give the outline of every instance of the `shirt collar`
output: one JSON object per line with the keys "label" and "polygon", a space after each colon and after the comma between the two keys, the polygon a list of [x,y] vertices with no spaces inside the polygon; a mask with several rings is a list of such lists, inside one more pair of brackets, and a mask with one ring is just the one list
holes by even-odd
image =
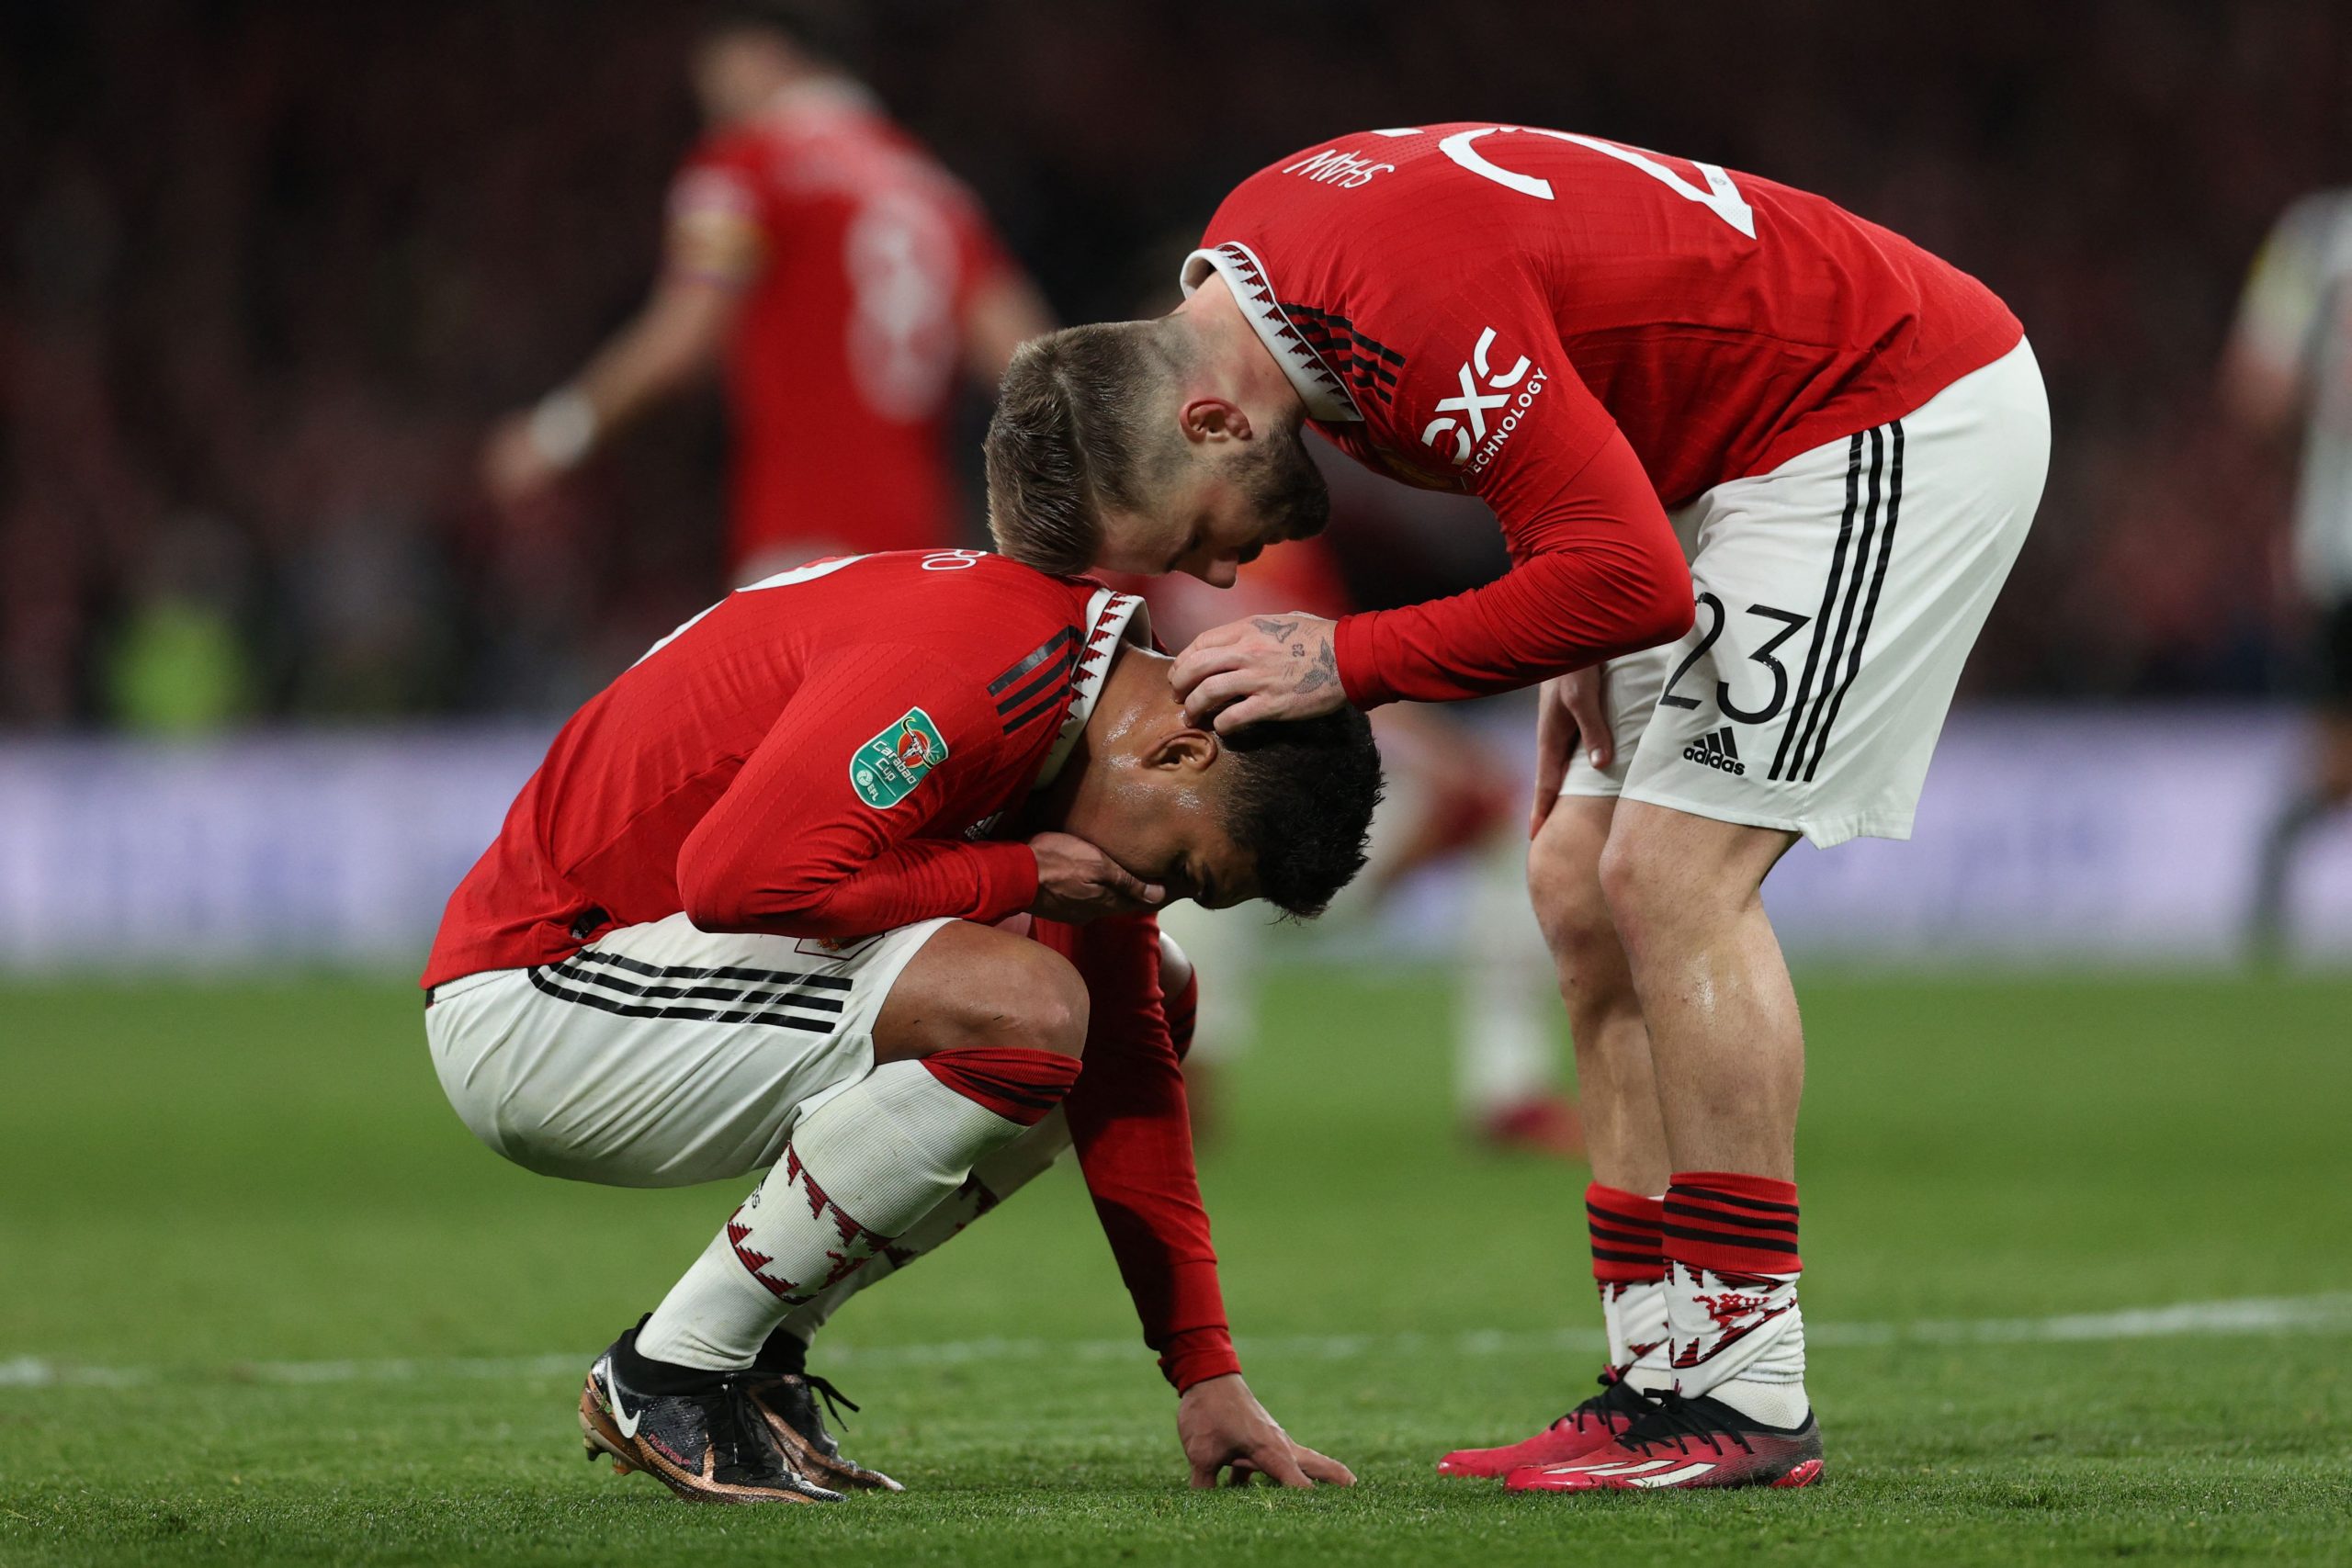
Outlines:
{"label": "shirt collar", "polygon": [[1099,588],[1089,600],[1086,614],[1086,633],[1071,680],[1072,696],[1062,725],[1032,788],[1041,790],[1053,784],[1073,750],[1098,702],[1118,649],[1127,642],[1148,648],[1151,642],[1148,609],[1138,596]]}
{"label": "shirt collar", "polygon": [[1231,241],[1212,248],[1197,250],[1186,257],[1179,281],[1187,299],[1214,273],[1223,276],[1238,305],[1303,400],[1310,418],[1328,423],[1360,422],[1363,417],[1340,377],[1301,336],[1274,298],[1273,286],[1261,260],[1244,244]]}

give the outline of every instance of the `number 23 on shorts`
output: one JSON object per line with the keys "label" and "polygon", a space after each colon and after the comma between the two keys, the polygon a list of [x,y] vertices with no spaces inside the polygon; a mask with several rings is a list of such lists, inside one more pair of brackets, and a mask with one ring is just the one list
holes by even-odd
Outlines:
{"label": "number 23 on shorts", "polygon": [[[1747,654],[1748,661],[1760,664],[1770,671],[1772,685],[1770,698],[1761,707],[1745,708],[1733,698],[1729,681],[1718,680],[1713,697],[1719,709],[1733,721],[1747,724],[1764,724],[1781,714],[1790,694],[1790,674],[1774,652],[1811,621],[1812,617],[1759,604],[1747,606],[1745,614],[1780,624],[1780,629]],[[1692,710],[1702,705],[1702,697],[1682,694],[1677,690],[1687,674],[1711,650],[1725,630],[1728,614],[1721,599],[1711,592],[1699,592],[1696,603],[1707,625],[1700,640],[1678,665],[1668,681],[1659,700],[1662,705]]]}

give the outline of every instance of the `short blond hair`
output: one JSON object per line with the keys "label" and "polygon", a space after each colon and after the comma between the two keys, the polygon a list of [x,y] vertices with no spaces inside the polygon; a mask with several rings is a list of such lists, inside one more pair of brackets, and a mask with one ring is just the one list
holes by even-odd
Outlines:
{"label": "short blond hair", "polygon": [[1183,347],[1181,334],[1166,318],[1069,327],[1023,344],[1005,372],[984,446],[989,531],[1001,552],[1042,570],[1067,576],[1095,566],[1104,543],[1106,512],[1147,513],[1187,459],[1188,451],[1172,416]]}

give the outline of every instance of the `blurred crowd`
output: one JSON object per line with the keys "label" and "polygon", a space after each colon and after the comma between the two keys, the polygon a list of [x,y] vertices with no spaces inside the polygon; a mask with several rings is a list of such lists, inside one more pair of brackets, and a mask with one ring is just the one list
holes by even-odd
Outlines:
{"label": "blurred crowd", "polygon": [[[590,468],[557,510],[521,525],[488,506],[474,478],[484,422],[560,380],[650,281],[664,183],[695,131],[682,70],[692,9],[654,0],[414,0],[323,6],[204,0],[10,0],[0,27],[0,727],[199,730],[249,721],[550,709],[575,699],[718,591],[722,429],[716,399],[670,412]],[[1046,0],[890,5],[867,75],[894,110],[977,188],[1067,321],[1125,314],[1173,298],[1160,264],[1238,177],[1293,148],[1351,128],[1471,117],[1575,128],[1744,168],[1827,194],[1984,276],[2025,320],[2052,385],[2058,446],[2042,521],[1970,671],[1978,694],[2119,695],[2259,693],[2288,679],[2301,625],[2281,569],[2289,460],[2231,432],[2214,401],[2214,367],[2245,270],[2268,223],[2293,196],[2352,175],[2352,11],[2337,5],[1996,0],[1903,9],[1820,0],[1657,7],[1475,0],[1176,9]],[[1430,588],[1377,560],[1355,563],[1375,601]]]}

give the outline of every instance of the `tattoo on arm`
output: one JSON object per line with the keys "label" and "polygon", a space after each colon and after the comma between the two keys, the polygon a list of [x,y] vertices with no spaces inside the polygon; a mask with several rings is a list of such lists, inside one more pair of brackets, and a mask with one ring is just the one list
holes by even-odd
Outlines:
{"label": "tattoo on arm", "polygon": [[1252,626],[1263,635],[1278,642],[1287,642],[1298,626],[1297,620],[1285,620],[1274,617],[1252,617]]}
{"label": "tattoo on arm", "polygon": [[1334,644],[1327,640],[1321,647],[1317,662],[1300,680],[1296,690],[1302,694],[1311,693],[1338,682]]}

